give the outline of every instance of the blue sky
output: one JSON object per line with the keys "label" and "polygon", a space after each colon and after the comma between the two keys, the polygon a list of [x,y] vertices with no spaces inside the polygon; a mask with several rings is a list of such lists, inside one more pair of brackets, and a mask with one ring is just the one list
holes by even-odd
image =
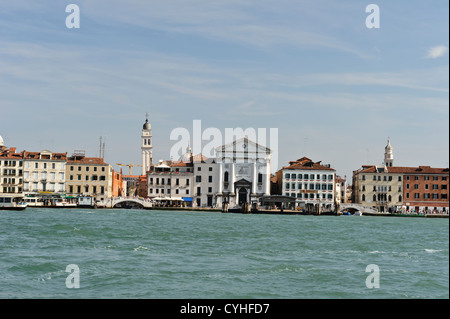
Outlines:
{"label": "blue sky", "polygon": [[[394,149],[395,165],[402,166],[430,165],[436,167],[448,167],[449,134],[449,32],[448,1],[390,1],[322,0],[308,1],[204,0],[132,1],[100,0],[0,1],[0,133],[7,145],[31,151],[44,149],[71,154],[75,150],[85,150],[88,156],[97,156],[100,135],[106,137],[105,159],[110,163],[140,163],[140,133],[147,111],[153,130],[154,160],[169,159],[170,148],[177,142],[169,139],[173,128],[184,127],[192,132],[193,120],[201,120],[204,128],[278,128],[278,167],[303,156],[328,164],[350,180],[352,172],[365,164],[380,164],[383,160],[384,147],[389,136]],[[79,5],[81,22],[79,29],[66,29],[66,6],[71,3]],[[372,2],[380,7],[380,29],[367,29],[365,8]]]}

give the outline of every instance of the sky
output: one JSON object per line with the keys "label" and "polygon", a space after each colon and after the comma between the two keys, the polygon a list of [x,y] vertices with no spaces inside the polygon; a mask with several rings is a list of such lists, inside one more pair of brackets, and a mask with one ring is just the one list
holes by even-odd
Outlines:
{"label": "sky", "polygon": [[[291,0],[169,0],[165,1],[133,0],[50,0],[44,1],[0,0],[0,133],[7,146],[29,151],[49,150],[71,154],[76,150],[85,150],[87,156],[99,156],[99,137],[105,142],[105,161],[120,170],[116,163],[141,164],[141,132],[147,113],[152,127],[154,161],[169,159],[171,149],[177,141],[169,138],[175,128],[184,128],[193,133],[193,121],[201,120],[202,129],[216,128],[225,134],[225,128],[266,128],[268,142],[270,127],[279,130],[274,171],[303,156],[328,164],[351,183],[352,172],[368,164],[375,165],[383,162],[388,137],[394,149],[394,165],[449,167],[449,2],[442,0],[429,1]],[[80,28],[68,28],[66,8],[71,3],[79,7]],[[379,7],[379,28],[368,28],[365,21],[373,12],[365,12],[370,3]]]}

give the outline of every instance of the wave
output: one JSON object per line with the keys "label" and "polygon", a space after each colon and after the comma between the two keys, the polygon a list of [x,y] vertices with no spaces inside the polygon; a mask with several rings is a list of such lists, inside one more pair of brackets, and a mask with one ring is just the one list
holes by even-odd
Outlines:
{"label": "wave", "polygon": [[425,252],[430,253],[434,253],[442,251],[443,250],[431,249],[425,249]]}

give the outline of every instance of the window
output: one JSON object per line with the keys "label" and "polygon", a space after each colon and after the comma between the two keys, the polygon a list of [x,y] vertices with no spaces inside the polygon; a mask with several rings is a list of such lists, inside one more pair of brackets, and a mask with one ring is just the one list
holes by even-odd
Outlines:
{"label": "window", "polygon": [[381,176],[378,176],[378,181],[381,181]]}
{"label": "window", "polygon": [[213,171],[213,168],[211,167],[209,167],[209,171]]}
{"label": "window", "polygon": [[199,182],[197,183],[201,182],[201,176],[196,176],[196,182]]}
{"label": "window", "polygon": [[89,171],[89,167],[87,165],[86,167],[86,171]]}
{"label": "window", "polygon": [[81,175],[78,174],[77,176],[77,180],[81,181]]}
{"label": "window", "polygon": [[430,199],[430,194],[428,193],[424,193],[424,199]]}
{"label": "window", "polygon": [[429,180],[429,176],[424,176],[424,180]]}
{"label": "window", "polygon": [[318,182],[315,186],[316,191],[317,190],[320,190],[320,185]]}
{"label": "window", "polygon": [[366,199],[365,194],[363,194],[362,197],[362,201],[365,201]]}
{"label": "window", "polygon": [[303,178],[302,174],[298,174],[298,179],[302,179]]}
{"label": "window", "polygon": [[402,180],[401,176],[398,176],[398,181],[401,181]]}
{"label": "window", "polygon": [[362,191],[365,191],[365,185],[362,186]]}
{"label": "window", "polygon": [[414,187],[414,189],[419,189],[419,184],[415,184]]}
{"label": "window", "polygon": [[39,168],[39,167],[38,163],[35,163],[35,167],[36,169]]}
{"label": "window", "polygon": [[362,179],[364,182],[365,178],[365,175],[362,175]]}
{"label": "window", "polygon": [[291,174],[291,178],[296,179],[296,174]]}
{"label": "window", "polygon": [[314,190],[314,184],[312,183],[310,183],[310,188],[308,189],[313,190]]}
{"label": "window", "polygon": [[212,180],[213,178],[213,176],[208,176],[208,182],[211,183],[214,181]]}
{"label": "window", "polygon": [[436,181],[438,180],[438,176],[433,176],[433,180]]}
{"label": "window", "polygon": [[150,185],[153,185],[153,178],[150,178]]}
{"label": "window", "polygon": [[105,167],[102,167],[102,172],[106,171],[105,170]]}
{"label": "window", "polygon": [[406,184],[406,189],[410,189],[410,184]]}
{"label": "window", "polygon": [[105,181],[106,179],[107,178],[103,175],[101,176],[100,177],[100,181]]}
{"label": "window", "polygon": [[189,189],[186,189],[186,194],[189,194]]}
{"label": "window", "polygon": [[200,171],[201,171],[201,167],[198,167],[197,170]]}
{"label": "window", "polygon": [[320,175],[318,174],[317,173],[316,179],[319,180],[320,179]]}
{"label": "window", "polygon": [[189,181],[191,180],[187,179],[186,180],[186,185],[189,185],[191,183]]}
{"label": "window", "polygon": [[429,188],[429,184],[425,184],[425,189],[428,190]]}
{"label": "window", "polygon": [[441,199],[447,199],[448,197],[449,196],[445,193],[444,193],[442,194],[441,195]]}
{"label": "window", "polygon": [[177,178],[176,181],[176,185],[179,185],[179,178]]}
{"label": "window", "polygon": [[89,191],[89,186],[85,186],[85,192],[88,193]]}
{"label": "window", "polygon": [[419,176],[415,176],[415,179],[416,181],[419,180]]}
{"label": "window", "polygon": [[333,184],[328,184],[328,190],[333,190]]}
{"label": "window", "polygon": [[81,171],[81,166],[78,166],[78,171]]}
{"label": "window", "polygon": [[441,187],[441,189],[444,189],[442,190],[447,189],[447,185],[446,184],[442,184]]}
{"label": "window", "polygon": [[208,193],[212,193],[212,187],[208,187]]}
{"label": "window", "polygon": [[97,167],[95,167],[93,169],[95,173],[97,171]]}
{"label": "window", "polygon": [[201,187],[197,187],[197,196],[200,196],[201,194]]}
{"label": "window", "polygon": [[444,175],[442,178],[442,181],[446,181],[447,179],[446,175],[445,177]]}
{"label": "window", "polygon": [[376,180],[376,176],[374,174],[373,179],[375,182]]}
{"label": "window", "polygon": [[377,199],[376,195],[373,195],[373,200],[375,203]]}
{"label": "window", "polygon": [[391,202],[392,200],[392,198],[390,194],[388,197],[388,201]]}
{"label": "window", "polygon": [[333,175],[328,175],[328,179],[331,180],[333,180]]}
{"label": "window", "polygon": [[86,181],[89,181],[89,177],[90,176],[86,175]]}
{"label": "window", "polygon": [[308,174],[304,174],[304,179],[309,179],[309,175]]}
{"label": "window", "polygon": [[408,193],[406,193],[406,198],[409,199],[410,198],[410,194]]}
{"label": "window", "polygon": [[406,180],[410,180],[410,176],[406,176]]}
{"label": "window", "polygon": [[439,189],[439,185],[437,184],[433,184],[432,187],[433,190],[435,190]]}
{"label": "window", "polygon": [[432,196],[433,199],[439,199],[439,194],[433,193]]}
{"label": "window", "polygon": [[290,183],[285,183],[285,189],[288,190],[290,189]]}
{"label": "window", "polygon": [[324,179],[325,181],[327,177],[324,173],[322,176],[323,181]]}
{"label": "window", "polygon": [[226,172],[224,174],[224,182],[228,182],[229,180],[229,174],[230,173]]}
{"label": "window", "polygon": [[286,179],[289,179],[290,178],[290,174],[288,173],[286,173],[285,176]]}
{"label": "window", "polygon": [[415,199],[419,199],[420,198],[420,194],[419,193],[415,193],[414,196]]}
{"label": "window", "polygon": [[383,181],[386,181],[387,180],[387,176],[383,176]]}
{"label": "window", "polygon": [[400,194],[398,197],[398,202],[402,202],[402,197]]}
{"label": "window", "polygon": [[388,180],[391,181],[392,181],[392,176],[388,176]]}

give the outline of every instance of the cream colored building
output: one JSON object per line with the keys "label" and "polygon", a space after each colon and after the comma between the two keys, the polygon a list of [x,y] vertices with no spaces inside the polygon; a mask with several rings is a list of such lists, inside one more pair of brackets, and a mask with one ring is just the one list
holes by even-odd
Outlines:
{"label": "cream colored building", "polygon": [[362,205],[375,208],[379,211],[384,212],[401,209],[403,200],[403,174],[390,172],[388,166],[382,165],[363,166],[360,170],[354,172],[353,179],[353,201]]}
{"label": "cream colored building", "polygon": [[66,170],[66,197],[93,196],[97,200],[105,200],[112,197],[113,171],[112,166],[104,162],[102,158],[85,157],[85,153],[82,151],[76,151],[73,155],[67,159]]}

